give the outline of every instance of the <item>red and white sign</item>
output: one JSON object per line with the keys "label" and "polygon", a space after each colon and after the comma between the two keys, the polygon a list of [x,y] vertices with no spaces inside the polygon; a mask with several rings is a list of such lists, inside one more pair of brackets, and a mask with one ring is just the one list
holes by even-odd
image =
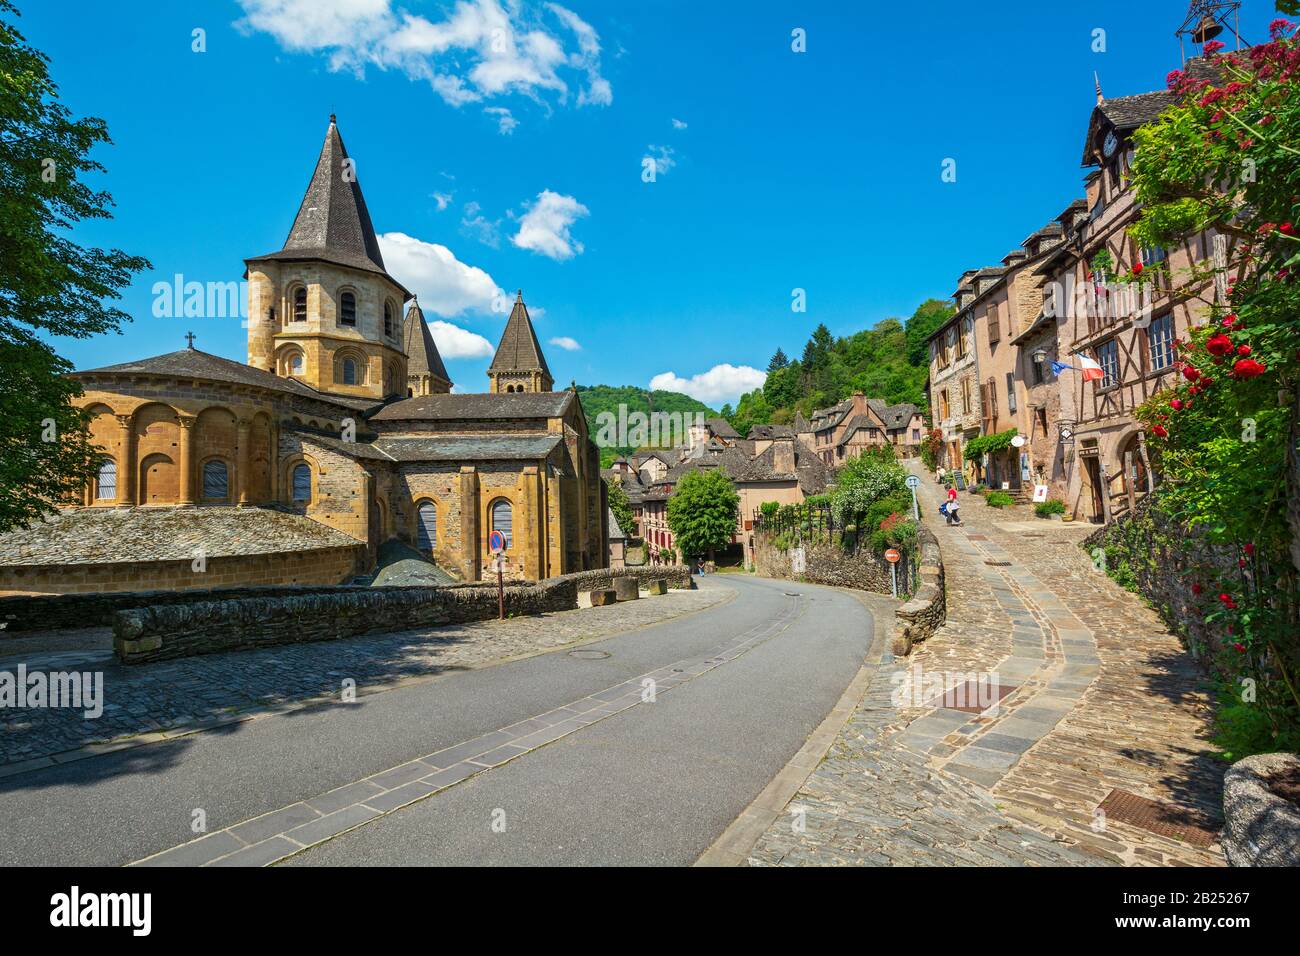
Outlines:
{"label": "red and white sign", "polygon": [[891,548],[885,552],[884,556],[887,561],[891,563],[896,563],[902,558],[900,553],[897,549]]}

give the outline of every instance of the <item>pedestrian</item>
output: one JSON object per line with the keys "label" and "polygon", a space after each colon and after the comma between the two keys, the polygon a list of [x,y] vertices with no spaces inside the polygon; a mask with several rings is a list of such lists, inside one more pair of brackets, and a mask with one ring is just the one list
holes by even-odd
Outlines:
{"label": "pedestrian", "polygon": [[961,521],[959,514],[960,502],[955,489],[949,487],[946,515],[948,525],[961,526]]}
{"label": "pedestrian", "polygon": [[936,471],[936,483],[943,484],[945,471],[942,465],[938,465]]}

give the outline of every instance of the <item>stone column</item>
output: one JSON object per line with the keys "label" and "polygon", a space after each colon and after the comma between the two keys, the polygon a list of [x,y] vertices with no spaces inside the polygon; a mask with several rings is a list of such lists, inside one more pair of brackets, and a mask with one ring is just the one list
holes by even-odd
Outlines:
{"label": "stone column", "polygon": [[196,417],[177,415],[180,428],[180,439],[178,468],[179,474],[178,506],[191,506],[195,505],[194,482],[194,469],[193,465]]}
{"label": "stone column", "polygon": [[522,516],[516,515],[514,520],[517,534],[521,524],[526,530],[526,540],[522,541],[522,571],[525,579],[536,580],[543,576],[540,569],[544,566],[544,543],[542,531],[538,519],[539,514],[538,471],[537,466],[528,466],[523,469],[520,480],[522,494],[520,498]]}
{"label": "stone column", "polygon": [[136,504],[136,444],[133,423],[133,414],[115,415],[120,427],[119,447],[120,451],[117,472],[117,495],[116,502],[118,507],[130,507]]}
{"label": "stone column", "polygon": [[236,501],[239,506],[244,507],[249,504],[251,423],[249,419],[239,418],[237,422],[237,448],[236,471],[237,490]]}
{"label": "stone column", "polygon": [[461,541],[463,572],[466,581],[477,581],[481,579],[479,482],[476,470],[473,466],[463,466],[460,470]]}

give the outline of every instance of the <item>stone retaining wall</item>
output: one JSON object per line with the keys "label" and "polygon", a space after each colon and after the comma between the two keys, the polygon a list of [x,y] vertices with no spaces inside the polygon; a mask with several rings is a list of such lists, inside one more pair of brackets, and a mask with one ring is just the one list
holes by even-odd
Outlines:
{"label": "stone retaining wall", "polygon": [[[255,597],[143,607],[115,611],[112,616],[115,654],[125,663],[136,663],[269,645],[338,639],[369,633],[432,627],[495,618],[498,613],[498,598],[495,586],[466,585],[462,586],[373,589],[357,588],[339,592]],[[529,585],[516,585],[505,588],[506,615],[530,615],[576,608],[577,585],[569,576]]]}
{"label": "stone retaining wall", "polygon": [[655,579],[665,579],[671,589],[691,589],[693,585],[690,569],[687,565],[661,565],[650,566],[626,567],[622,569],[597,569],[567,574],[554,580],[573,580],[577,585],[579,591],[612,588],[614,577],[635,577],[643,587],[648,581]]}
{"label": "stone retaining wall", "polygon": [[847,555],[839,545],[824,541],[805,542],[803,546],[805,557],[805,571],[801,576],[792,572],[790,554],[775,547],[768,535],[759,534],[755,542],[755,570],[760,576],[796,580],[888,594],[892,593],[890,565],[877,555],[864,552],[857,555]]}
{"label": "stone retaining wall", "polygon": [[932,635],[946,620],[946,595],[942,555],[936,537],[928,528],[921,526],[918,530],[920,553],[918,573],[920,585],[912,599],[896,610],[893,651],[898,656],[908,655],[914,646]]}

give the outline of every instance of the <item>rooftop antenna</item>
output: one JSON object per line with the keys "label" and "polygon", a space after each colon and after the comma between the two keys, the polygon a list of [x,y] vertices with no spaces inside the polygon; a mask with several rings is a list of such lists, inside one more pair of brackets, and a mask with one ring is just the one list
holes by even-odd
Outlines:
{"label": "rooftop antenna", "polygon": [[1186,40],[1190,39],[1195,46],[1202,49],[1197,51],[1196,56],[1203,55],[1204,45],[1221,34],[1225,28],[1230,30],[1236,41],[1236,49],[1240,51],[1243,42],[1239,30],[1239,16],[1240,0],[1191,0],[1186,18],[1176,33],[1180,43],[1180,53],[1185,68],[1187,63]]}

